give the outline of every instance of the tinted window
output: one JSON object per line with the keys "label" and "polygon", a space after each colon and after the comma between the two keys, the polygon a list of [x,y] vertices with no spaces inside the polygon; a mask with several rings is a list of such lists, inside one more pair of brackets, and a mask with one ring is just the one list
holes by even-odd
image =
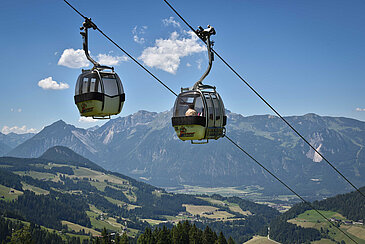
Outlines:
{"label": "tinted window", "polygon": [[88,83],[89,79],[86,77],[84,77],[83,80],[82,89],[82,93],[87,93],[88,91],[89,85],[89,81]]}
{"label": "tinted window", "polygon": [[90,92],[95,92],[96,91],[95,87],[96,89],[96,78],[91,78],[90,88]]}
{"label": "tinted window", "polygon": [[119,95],[119,91],[116,80],[115,78],[107,78],[103,77],[104,93],[109,96],[114,96]]}
{"label": "tinted window", "polygon": [[208,123],[208,127],[214,127],[214,120],[215,122],[214,113],[214,109],[212,100],[209,94],[205,94],[205,97],[207,105],[208,111],[207,109]]}
{"label": "tinted window", "polygon": [[215,111],[215,125],[216,127],[220,127],[221,125],[221,119],[223,119],[223,116],[221,108],[220,103],[217,96],[215,94],[211,94],[211,96],[213,99],[213,103]]}

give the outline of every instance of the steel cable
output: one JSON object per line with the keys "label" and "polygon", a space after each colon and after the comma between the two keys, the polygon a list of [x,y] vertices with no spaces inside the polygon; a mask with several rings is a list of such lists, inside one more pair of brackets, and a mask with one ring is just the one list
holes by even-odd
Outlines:
{"label": "steel cable", "polygon": [[[230,69],[233,73],[257,95],[273,112],[291,128],[303,141],[307,144],[330,166],[347,182],[359,193],[365,198],[365,194],[363,193],[349,180],[331,163],[313,146],[307,140],[275,109],[247,82],[235,69],[212,48],[212,52]],[[163,0],[188,27],[196,34],[197,34],[193,27],[183,18],[167,0]],[[205,43],[205,42],[198,34],[197,36]]]}
{"label": "steel cable", "polygon": [[[236,143],[226,135],[224,136],[239,149],[249,157],[256,163],[271,175],[282,184],[299,198],[311,208],[314,210],[322,217],[339,230],[350,239],[355,243],[358,243],[353,239],[347,234],[338,227],[332,223],[332,222],[316,209],[313,205],[308,202],[281,180],[265,167],[252,156]],[[167,89],[176,96],[178,95],[151,72],[147,69],[134,58],[127,52],[122,48],[108,36],[99,28],[97,26],[96,28],[100,33],[117,47],[130,58],[160,83]],[[66,4],[70,6],[75,12],[79,14],[82,18],[87,19],[87,17],[86,17],[82,14],[75,8],[66,0],[63,0]],[[195,32],[195,30],[174,10],[177,15],[181,18],[182,18],[185,23]],[[213,50],[213,51],[223,62],[223,59]],[[172,8],[172,6],[165,0],[164,1]]]}

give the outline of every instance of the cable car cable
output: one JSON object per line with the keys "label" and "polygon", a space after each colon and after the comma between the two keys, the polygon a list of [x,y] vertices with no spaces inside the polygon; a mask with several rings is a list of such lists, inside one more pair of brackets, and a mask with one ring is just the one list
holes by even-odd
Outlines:
{"label": "cable car cable", "polygon": [[335,227],[339,230],[350,239],[355,243],[358,243],[346,233],[334,224],[318,210],[309,202],[307,201],[298,194],[279,178],[275,175],[263,165],[252,156],[246,151],[236,143],[230,138],[226,135],[225,137],[240,150],[244,153],[250,158],[257,164],[272,176],[283,185],[299,198],[306,204],[311,208],[316,211],[319,215],[329,222],[331,225]]}
{"label": "cable car cable", "polygon": [[132,56],[121,47],[115,42],[99,28],[91,20],[91,19],[86,17],[82,14],[66,0],[62,0],[69,6],[77,13],[83,18],[86,20],[88,20],[93,24],[94,24],[96,28],[95,29],[97,30],[106,38],[111,42],[125,54],[130,58],[143,69],[154,78],[167,89],[176,96],[178,95],[151,72],[146,68]]}
{"label": "cable car cable", "polygon": [[[298,197],[311,208],[314,210],[327,221],[338,229],[345,235],[355,243],[358,243],[354,240],[348,235],[336,226],[327,218],[322,214],[308,202],[305,200],[297,193],[293,190],[276,176],[270,171],[260,163],[252,156],[236,143],[226,135],[225,136],[229,141],[253,160],[266,171],[282,184],[293,193]],[[178,95],[166,85],[152,73],[142,65],[130,55],[116,43],[97,27],[95,28],[105,37],[115,45],[129,57],[148,73],[158,81],[166,88],[176,96]],[[83,15],[66,0],[64,0],[65,3],[69,5],[72,9],[82,17],[85,19],[89,19]],[[214,49],[213,52],[215,53]]]}
{"label": "cable car cable", "polygon": [[[349,180],[331,163],[313,146],[308,142],[308,140],[303,137],[288,121],[267,102],[249,83],[230,65],[212,48],[212,52],[229,68],[232,72],[258,96],[272,111],[290,127],[303,141],[307,144],[329,165],[346,181],[358,192],[365,198],[365,194],[363,193]],[[192,27],[173,7],[167,0],[163,0],[188,27],[196,34],[197,34],[195,30]],[[198,34],[197,36],[204,42],[204,41]]]}

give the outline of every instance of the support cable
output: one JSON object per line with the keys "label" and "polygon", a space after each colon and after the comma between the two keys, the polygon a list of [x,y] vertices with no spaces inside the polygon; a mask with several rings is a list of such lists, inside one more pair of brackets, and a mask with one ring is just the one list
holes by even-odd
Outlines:
{"label": "support cable", "polygon": [[[321,213],[311,204],[305,200],[298,194],[287,185],[260,163],[252,156],[248,153],[241,147],[232,140],[226,135],[225,136],[226,138],[239,149],[254,161],[261,167],[271,175],[288,189],[305,203],[311,208],[315,211],[332,225],[342,232],[342,233],[350,239],[355,243],[358,243],[354,240],[350,236],[335,225],[327,218]],[[147,69],[141,64],[122,48],[116,43],[100,29],[92,22],[95,25],[97,30],[106,38],[116,46],[124,53],[142,68],[149,74],[158,81],[166,88],[172,93],[176,96],[178,95],[166,85],[151,72]],[[90,20],[91,22],[91,19],[89,19],[83,15],[66,0],[63,1],[68,5],[77,13],[86,20]],[[167,4],[169,3],[165,0],[164,0]],[[182,18],[180,15],[178,17]],[[186,23],[188,22],[183,21]]]}
{"label": "support cable", "polygon": [[[365,198],[365,194],[363,193],[346,177],[331,163],[313,146],[309,143],[309,141],[302,136],[287,120],[262,97],[244,78],[226,61],[212,48],[212,52],[234,73],[242,82],[248,86],[250,90],[254,92],[274,113],[290,127],[303,141],[307,144],[334,170],[346,181],[359,193]],[[167,0],[163,0],[182,21],[196,34],[196,30],[179,14]],[[197,36],[204,42],[204,41],[198,34]]]}
{"label": "support cable", "polygon": [[275,175],[263,165],[252,156],[246,151],[236,143],[229,137],[226,135],[225,137],[241,151],[254,161],[257,164],[272,176],[283,185],[288,189],[300,199],[307,205],[314,210],[322,217],[326,220],[333,226],[337,228],[339,230],[346,236],[355,243],[357,243],[357,242],[341,229],[334,224],[318,210],[309,202],[307,201],[303,198],[285,183],[279,178]]}
{"label": "support cable", "polygon": [[82,14],[66,0],[63,0],[66,4],[70,6],[73,10],[83,18],[86,20],[88,20],[96,27],[95,29],[97,30],[106,38],[118,48],[131,59],[138,65],[143,69],[155,79],[162,85],[172,93],[176,96],[178,95],[151,72],[146,68],[132,56],[115,42],[99,28],[96,25],[96,24],[91,21],[92,20],[86,17]]}

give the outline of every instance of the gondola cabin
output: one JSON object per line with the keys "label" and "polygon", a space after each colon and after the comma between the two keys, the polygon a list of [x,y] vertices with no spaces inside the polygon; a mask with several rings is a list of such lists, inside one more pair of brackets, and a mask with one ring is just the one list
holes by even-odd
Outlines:
{"label": "gondola cabin", "polygon": [[[209,139],[217,139],[224,136],[227,117],[225,115],[225,109],[221,98],[215,90],[215,87],[203,85],[204,89],[190,90],[180,93],[176,99],[173,111],[172,124],[178,137],[182,140],[191,140],[192,143],[207,143]],[[193,142],[197,140],[207,140],[202,142]]]}
{"label": "gondola cabin", "polygon": [[109,72],[103,70],[95,69],[93,70],[83,70],[81,75],[78,78],[76,86],[74,99],[81,116],[97,118],[110,118],[111,115],[115,115],[120,113],[125,100],[125,95],[121,81],[117,74],[113,70]]}

